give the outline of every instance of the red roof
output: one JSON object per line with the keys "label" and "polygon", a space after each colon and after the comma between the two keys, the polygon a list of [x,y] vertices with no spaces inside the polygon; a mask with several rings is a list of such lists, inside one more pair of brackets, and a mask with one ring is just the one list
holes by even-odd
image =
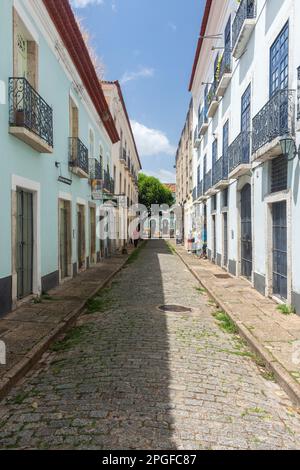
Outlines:
{"label": "red roof", "polygon": [[171,190],[172,193],[176,193],[176,184],[172,183],[164,183],[164,184],[167,188]]}
{"label": "red roof", "polygon": [[206,3],[204,12],[200,31],[200,35],[198,41],[193,67],[189,86],[189,91],[191,91],[193,84],[197,67],[203,43],[203,37],[205,34],[207,26],[209,16],[213,0],[206,0]]}
{"label": "red roof", "polygon": [[99,85],[99,80],[80,30],[68,0],[42,0],[65,46],[76,68],[87,91],[111,140],[112,144],[118,142],[120,139],[102,89]]}

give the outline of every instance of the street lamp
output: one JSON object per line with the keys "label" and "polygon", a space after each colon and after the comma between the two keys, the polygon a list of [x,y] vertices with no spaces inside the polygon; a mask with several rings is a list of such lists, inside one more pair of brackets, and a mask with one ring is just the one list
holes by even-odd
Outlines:
{"label": "street lamp", "polygon": [[[292,161],[293,160],[298,156],[299,161],[300,159],[300,144],[298,150],[297,149],[296,144],[293,138],[284,138],[280,140],[280,142],[282,153],[288,160],[288,161]],[[292,156],[292,157],[289,156],[293,155]]]}

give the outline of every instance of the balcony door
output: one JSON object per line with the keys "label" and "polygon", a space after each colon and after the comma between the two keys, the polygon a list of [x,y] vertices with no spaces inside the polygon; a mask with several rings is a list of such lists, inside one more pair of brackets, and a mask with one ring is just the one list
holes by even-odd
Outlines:
{"label": "balcony door", "polygon": [[246,184],[241,191],[241,275],[246,278],[250,280],[252,276],[252,217],[251,194],[251,184]]}

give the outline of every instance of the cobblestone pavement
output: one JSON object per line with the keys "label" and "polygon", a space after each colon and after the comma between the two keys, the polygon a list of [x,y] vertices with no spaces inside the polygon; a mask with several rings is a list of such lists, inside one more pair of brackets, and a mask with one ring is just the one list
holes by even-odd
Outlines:
{"label": "cobblestone pavement", "polygon": [[[105,291],[95,304],[90,304],[90,311],[100,310],[83,316],[78,327],[64,340],[57,344],[40,365],[0,405],[0,448],[179,449],[277,449],[300,448],[300,417],[283,391],[260,370],[247,349],[236,336],[222,330],[212,314],[216,310],[205,293],[199,290],[194,278],[179,259],[162,241],[150,241],[140,253],[139,258],[127,266],[115,279],[110,290]],[[157,307],[163,304],[176,304],[193,308],[192,313],[162,313]]]}

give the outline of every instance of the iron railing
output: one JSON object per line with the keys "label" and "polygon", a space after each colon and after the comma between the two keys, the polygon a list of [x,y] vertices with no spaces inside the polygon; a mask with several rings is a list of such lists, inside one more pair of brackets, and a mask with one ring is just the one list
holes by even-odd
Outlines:
{"label": "iron railing", "polygon": [[115,183],[108,170],[104,170],[103,187],[103,189],[111,194],[114,194],[114,189]]}
{"label": "iron railing", "polygon": [[123,147],[123,149],[121,149],[120,154],[120,159],[121,161],[125,161],[126,163],[126,151]]}
{"label": "iron railing", "polygon": [[233,171],[237,167],[242,164],[250,164],[250,137],[251,133],[248,131],[242,131],[239,135],[228,148],[229,172]]}
{"label": "iron railing", "polygon": [[81,169],[83,171],[87,174],[89,174],[89,162],[88,151],[87,147],[83,144],[79,138],[71,138],[73,137],[69,138],[69,163],[70,167],[77,168]]}
{"label": "iron railing", "polygon": [[268,102],[253,119],[252,152],[253,154],[264,145],[270,142],[277,137],[286,136],[293,136],[295,133],[294,119],[295,121],[295,92],[292,90],[279,90]]}
{"label": "iron railing", "polygon": [[214,82],[210,87],[207,97],[207,103],[208,109],[213,101],[217,101],[218,99],[216,95],[216,87],[217,83],[215,78],[214,77]]}
{"label": "iron railing", "polygon": [[240,5],[237,12],[233,23],[232,30],[232,38],[233,48],[235,47],[240,33],[242,29],[244,22],[248,19],[252,19],[256,18],[256,0],[241,0]]}
{"label": "iron railing", "polygon": [[204,195],[212,186],[212,170],[210,170],[205,174],[204,178],[203,191]]}
{"label": "iron railing", "polygon": [[229,49],[225,49],[224,53],[221,60],[220,65],[219,72],[217,72],[217,77],[218,83],[220,82],[222,78],[225,73],[231,73],[232,69],[232,65],[231,50]]}
{"label": "iron railing", "polygon": [[93,158],[89,159],[89,166],[90,172],[89,172],[91,181],[92,180],[102,180],[103,176],[103,173],[101,164],[97,159]]}
{"label": "iron railing", "polygon": [[9,95],[9,125],[13,127],[24,127],[35,134],[47,143],[51,147],[53,147],[53,110],[35,90],[25,78],[9,78],[9,87],[8,91]]}
{"label": "iron railing", "polygon": [[203,125],[208,123],[208,119],[207,114],[204,110],[205,109],[202,109],[199,116],[199,119],[198,128],[200,132],[200,128],[201,129]]}
{"label": "iron railing", "polygon": [[229,179],[228,178],[228,158],[227,156],[223,156],[217,160],[214,164],[213,166],[213,170],[212,179],[213,185],[215,185],[221,181]]}

